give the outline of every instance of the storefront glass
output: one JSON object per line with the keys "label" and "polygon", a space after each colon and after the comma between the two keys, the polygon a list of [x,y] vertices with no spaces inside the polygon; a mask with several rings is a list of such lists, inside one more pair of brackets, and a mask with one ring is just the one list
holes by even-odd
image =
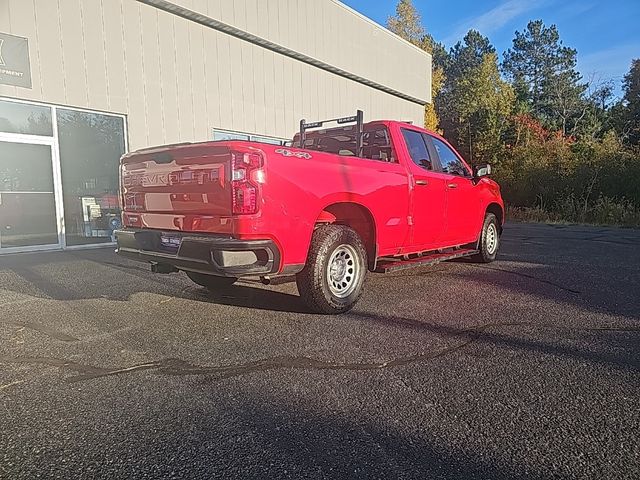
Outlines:
{"label": "storefront glass", "polygon": [[0,141],[0,249],[58,244],[58,239],[52,167],[52,154],[50,145]]}
{"label": "storefront glass", "polygon": [[119,158],[125,151],[125,120],[123,116],[2,99],[0,103],[0,253],[38,249],[106,243],[114,241],[113,231],[121,226],[118,196],[118,174]]}
{"label": "storefront glass", "polygon": [[46,136],[53,135],[52,119],[50,107],[6,101],[0,100],[0,132]]}
{"label": "storefront glass", "polygon": [[120,226],[120,213],[118,203],[118,166],[120,156],[125,152],[124,121],[121,117],[57,108],[56,112],[58,128],[65,224],[66,242],[69,246],[113,241],[113,231]]}

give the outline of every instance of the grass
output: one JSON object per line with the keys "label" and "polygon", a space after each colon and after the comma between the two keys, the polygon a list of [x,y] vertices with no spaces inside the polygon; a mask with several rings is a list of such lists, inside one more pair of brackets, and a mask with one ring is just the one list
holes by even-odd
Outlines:
{"label": "grass", "polygon": [[640,227],[640,207],[625,199],[617,199],[601,196],[591,203],[581,201],[572,196],[568,196],[557,201],[552,208],[544,208],[540,206],[530,207],[522,207],[507,205],[506,210],[506,216],[508,220],[525,222],[559,224],[574,224],[620,226],[625,227]]}

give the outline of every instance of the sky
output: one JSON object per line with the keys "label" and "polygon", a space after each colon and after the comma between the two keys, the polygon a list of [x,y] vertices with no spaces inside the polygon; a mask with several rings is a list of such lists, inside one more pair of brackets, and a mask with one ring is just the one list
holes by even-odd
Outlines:
{"label": "sky", "polygon": [[[640,0],[440,0],[412,0],[422,17],[423,24],[436,40],[444,43],[447,49],[463,38],[468,29],[476,29],[489,38],[500,54],[511,47],[515,31],[524,31],[529,20],[542,19],[546,25],[555,24],[565,45],[578,50],[578,69],[586,81],[593,80],[597,83],[606,80],[614,80],[617,95],[621,95],[622,76],[629,71],[632,58],[640,58]],[[380,24],[385,26],[387,18],[395,13],[396,0],[341,0],[346,4]]]}

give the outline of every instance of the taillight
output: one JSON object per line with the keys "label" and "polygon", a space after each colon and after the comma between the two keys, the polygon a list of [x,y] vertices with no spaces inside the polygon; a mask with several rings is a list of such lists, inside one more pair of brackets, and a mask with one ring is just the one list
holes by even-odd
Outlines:
{"label": "taillight", "polygon": [[235,151],[231,153],[232,157],[231,165],[232,169],[231,186],[232,184],[232,208],[233,214],[254,214],[258,212],[258,205],[260,189],[260,185],[264,180],[264,172],[260,169],[263,165],[263,158],[261,154],[257,152],[243,152]]}

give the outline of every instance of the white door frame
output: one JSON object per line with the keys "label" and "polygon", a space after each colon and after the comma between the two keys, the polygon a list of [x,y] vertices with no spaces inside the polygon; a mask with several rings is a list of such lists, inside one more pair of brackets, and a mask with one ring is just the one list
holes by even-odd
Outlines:
{"label": "white door frame", "polygon": [[58,243],[54,244],[13,247],[0,248],[0,254],[28,252],[43,250],[54,250],[64,248],[65,243],[64,209],[63,202],[62,187],[58,145],[57,138],[57,125],[54,119],[53,126],[54,137],[33,135],[9,133],[0,132],[0,142],[27,144],[45,145],[50,147],[53,179],[53,188],[55,207]]}

